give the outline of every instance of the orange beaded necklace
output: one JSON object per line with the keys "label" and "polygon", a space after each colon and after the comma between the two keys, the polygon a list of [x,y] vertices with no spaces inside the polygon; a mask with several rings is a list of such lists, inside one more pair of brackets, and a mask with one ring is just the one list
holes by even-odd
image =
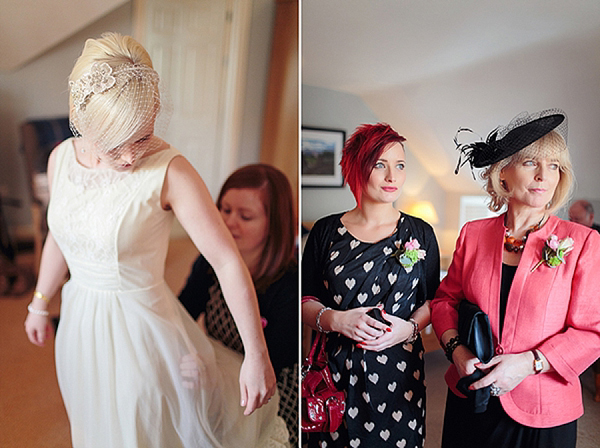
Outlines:
{"label": "orange beaded necklace", "polygon": [[511,235],[508,229],[506,229],[504,241],[504,248],[509,252],[519,253],[523,250],[528,237],[531,232],[538,230],[541,226],[545,218],[545,214],[540,221],[536,224],[530,227],[527,231],[522,239],[517,239]]}

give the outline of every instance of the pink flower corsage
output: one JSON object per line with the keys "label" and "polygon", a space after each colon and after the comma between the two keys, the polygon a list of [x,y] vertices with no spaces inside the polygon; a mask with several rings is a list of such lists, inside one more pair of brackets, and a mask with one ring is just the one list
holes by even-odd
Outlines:
{"label": "pink flower corsage", "polygon": [[546,241],[543,249],[542,258],[531,270],[531,272],[537,269],[540,265],[544,263],[550,268],[554,268],[565,262],[565,257],[573,248],[574,240],[569,237],[561,240],[560,241],[556,235],[551,234]]}
{"label": "pink flower corsage", "polygon": [[426,255],[426,251],[420,248],[420,243],[415,238],[411,238],[402,246],[399,240],[395,243],[398,249],[392,256],[404,267],[407,273],[412,271],[415,264],[419,261],[424,259]]}

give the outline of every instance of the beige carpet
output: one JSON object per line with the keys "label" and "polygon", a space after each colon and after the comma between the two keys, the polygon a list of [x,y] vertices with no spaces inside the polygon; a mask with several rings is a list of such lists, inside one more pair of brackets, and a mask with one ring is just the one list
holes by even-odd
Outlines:
{"label": "beige carpet", "polygon": [[[29,342],[25,333],[23,324],[27,313],[26,307],[31,297],[31,293],[19,297],[0,298],[0,420],[2,428],[0,432],[0,448],[29,448],[38,447],[55,448],[70,447],[69,425],[58,387],[54,365],[54,355],[53,338],[49,340],[43,348],[37,347]],[[58,300],[52,300],[50,311],[57,314]]]}

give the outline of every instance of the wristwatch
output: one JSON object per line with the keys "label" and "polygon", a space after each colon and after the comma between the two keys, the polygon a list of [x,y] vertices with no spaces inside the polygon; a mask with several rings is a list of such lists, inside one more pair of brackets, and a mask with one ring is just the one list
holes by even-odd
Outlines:
{"label": "wristwatch", "polygon": [[538,374],[542,372],[544,367],[544,364],[538,353],[538,351],[534,349],[530,351],[534,354],[534,359],[533,366],[535,374]]}

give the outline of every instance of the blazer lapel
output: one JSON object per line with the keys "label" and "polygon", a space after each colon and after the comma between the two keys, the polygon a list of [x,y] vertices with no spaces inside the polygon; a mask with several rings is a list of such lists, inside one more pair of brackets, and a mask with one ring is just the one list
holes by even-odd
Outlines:
{"label": "blazer lapel", "polygon": [[489,279],[488,289],[488,293],[484,295],[487,301],[484,308],[487,312],[492,329],[492,334],[499,335],[499,303],[502,269],[503,244],[505,231],[504,222],[504,213],[492,221],[492,234],[491,236],[484,231],[484,236],[485,240],[481,246],[488,254],[492,254],[492,258],[484,254],[482,261],[487,261],[486,265],[488,270],[487,275]]}
{"label": "blazer lapel", "polygon": [[[540,322],[540,317],[547,312],[547,302],[550,295],[557,269],[548,267],[544,265],[540,266],[532,273],[531,269],[542,259],[543,248],[546,240],[555,230],[559,221],[556,217],[550,216],[548,222],[539,230],[530,234],[526,244],[509,292],[501,343],[507,351],[512,351],[512,342],[516,337],[517,328]],[[541,331],[541,328],[532,328],[528,331]]]}

